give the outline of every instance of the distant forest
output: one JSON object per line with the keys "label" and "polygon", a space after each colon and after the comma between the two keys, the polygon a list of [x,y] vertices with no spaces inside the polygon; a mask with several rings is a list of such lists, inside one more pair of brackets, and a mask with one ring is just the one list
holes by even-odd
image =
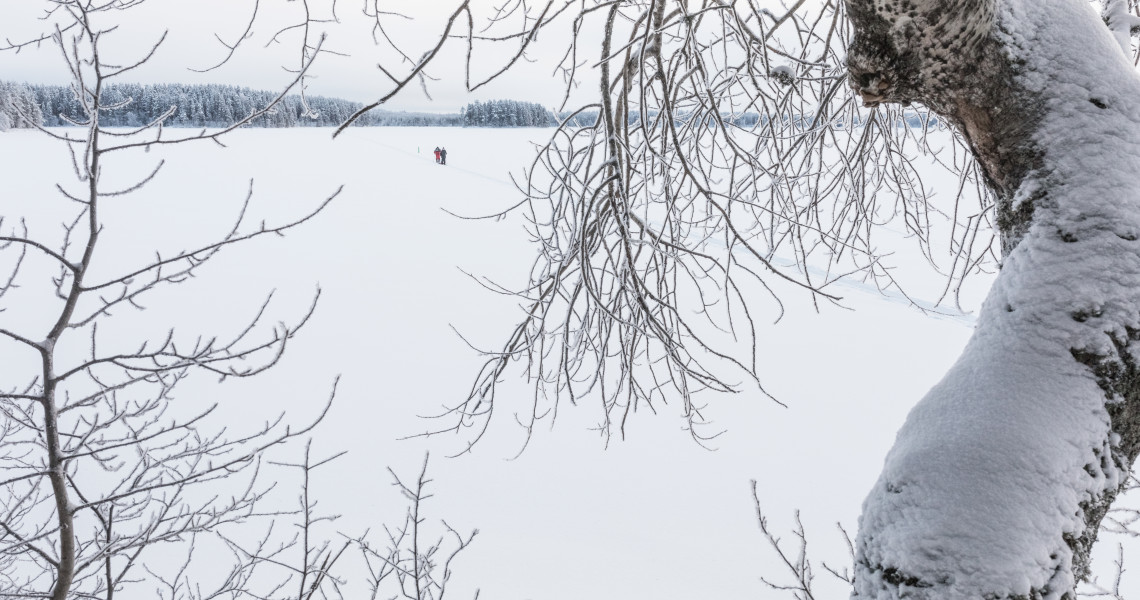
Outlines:
{"label": "distant forest", "polygon": [[[271,102],[278,93],[230,85],[144,84],[119,84],[108,87],[104,94],[104,103],[108,105],[122,104],[118,108],[104,112],[101,116],[102,124],[112,127],[137,127],[158,119],[170,112],[163,125],[170,127],[222,127],[241,119]],[[256,127],[323,127],[340,125],[364,105],[337,98],[308,95],[303,103],[300,95],[288,95],[271,112],[256,119],[249,125]],[[8,84],[0,89],[0,112],[5,112],[6,105],[22,102],[26,106],[28,93],[39,110],[40,124],[49,127],[74,125],[86,121],[84,111],[70,87],[46,85]],[[444,114],[372,111],[356,121],[358,126],[462,126],[462,116],[457,114]],[[8,115],[13,126],[20,127],[18,113]],[[25,99],[5,102],[5,95]]]}
{"label": "distant forest", "polygon": [[551,112],[539,104],[514,101],[510,100],[493,100],[484,103],[477,101],[467,105],[462,112],[464,125],[482,127],[552,127],[559,123]]}
{"label": "distant forest", "polygon": [[[220,127],[228,125],[265,106],[276,97],[277,93],[230,85],[142,84],[118,84],[105,90],[104,103],[109,106],[120,105],[101,114],[101,123],[111,127],[139,127],[165,116],[164,125],[170,127]],[[458,126],[507,127],[549,127],[557,124],[555,117],[541,105],[510,100],[471,103],[459,113],[442,114],[432,113],[372,111],[359,118],[354,126]],[[0,130],[38,126],[54,127],[84,123],[86,117],[71,88],[65,86],[33,85],[0,81]],[[271,112],[256,119],[249,126],[262,127],[324,127],[340,125],[364,105],[337,98],[307,95],[304,103],[298,94],[285,97]]]}
{"label": "distant forest", "polygon": [[[164,127],[224,127],[266,105],[276,97],[276,93],[229,85],[144,84],[119,84],[106,89],[104,100],[106,105],[120,105],[100,116],[104,125],[114,127],[138,127],[165,116]],[[355,126],[535,127],[551,127],[566,119],[570,127],[592,127],[596,122],[597,112],[564,113],[556,116],[539,104],[509,100],[470,103],[458,113],[443,114],[431,113],[372,111],[355,120]],[[71,88],[63,86],[33,85],[0,81],[0,130],[38,126],[57,127],[83,123],[85,115]],[[326,127],[340,125],[364,105],[356,102],[319,96],[306,96],[308,110],[298,94],[285,97],[271,112],[256,119],[249,125],[256,127]],[[746,128],[766,125],[769,117],[749,112],[736,115],[722,115],[721,120],[737,127]],[[938,119],[928,113],[908,112],[901,117],[899,126],[926,127],[939,125]],[[816,127],[810,115],[781,116],[781,122],[796,128]],[[837,128],[859,127],[863,123],[857,118],[852,122],[836,121],[830,124]],[[678,124],[688,124],[692,116],[683,113],[675,115]],[[630,112],[629,125],[636,125],[640,118],[639,112]],[[656,120],[658,112],[649,112],[647,118]],[[717,126],[706,114],[707,126]]]}
{"label": "distant forest", "polygon": [[[899,127],[922,128],[936,128],[944,125],[934,113],[907,111],[896,117],[895,125]],[[738,128],[747,129],[766,126],[772,117],[754,112],[747,112],[740,114],[722,114],[720,120],[724,123]],[[592,127],[599,116],[598,111],[585,111],[574,113],[564,113],[559,117],[573,127]],[[785,115],[780,116],[777,124],[781,127],[791,127],[797,130],[803,130],[818,126],[812,115]],[[866,122],[857,114],[850,118],[837,118],[829,121],[829,125],[837,129],[851,129],[863,126]],[[695,117],[689,112],[680,112],[675,115],[675,125],[690,125]],[[629,112],[627,125],[634,126],[640,122],[642,116],[637,112]],[[716,120],[704,113],[705,126],[712,127],[717,126]],[[659,117],[658,111],[649,111],[646,118],[650,121]]]}

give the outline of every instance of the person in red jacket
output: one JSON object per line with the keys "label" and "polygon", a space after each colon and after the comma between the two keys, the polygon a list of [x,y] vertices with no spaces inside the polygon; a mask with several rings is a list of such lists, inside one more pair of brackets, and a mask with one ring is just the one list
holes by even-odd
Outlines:
{"label": "person in red jacket", "polygon": [[434,151],[435,161],[436,163],[440,163],[441,159],[441,149],[437,146]]}

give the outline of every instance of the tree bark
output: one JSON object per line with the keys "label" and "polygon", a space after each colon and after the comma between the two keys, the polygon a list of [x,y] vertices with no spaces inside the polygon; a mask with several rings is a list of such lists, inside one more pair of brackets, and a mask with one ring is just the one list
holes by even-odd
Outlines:
{"label": "tree bark", "polygon": [[1140,450],[1140,386],[1133,343],[1140,338],[1140,193],[1129,179],[1140,170],[1140,79],[1103,23],[1085,0],[846,0],[855,33],[848,59],[850,82],[869,106],[884,102],[923,103],[953,123],[968,140],[998,197],[997,222],[1002,238],[1002,268],[962,357],[909,415],[864,506],[857,545],[855,598],[1071,598],[1089,568],[1089,553],[1101,521]]}

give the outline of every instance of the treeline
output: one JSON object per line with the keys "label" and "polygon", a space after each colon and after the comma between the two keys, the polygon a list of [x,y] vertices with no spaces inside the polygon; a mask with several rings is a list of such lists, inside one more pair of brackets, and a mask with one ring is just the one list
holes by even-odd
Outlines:
{"label": "treeline", "polygon": [[[103,125],[111,127],[138,127],[165,117],[163,126],[180,127],[222,127],[232,124],[265,107],[277,97],[278,93],[230,85],[213,84],[201,85],[175,84],[119,84],[110,86],[104,92],[103,104],[117,108],[105,111],[100,118]],[[253,120],[249,125],[257,127],[327,127],[341,124],[362,107],[361,103],[321,96],[288,95],[267,113]],[[73,125],[86,121],[85,112],[70,87],[31,85],[30,89],[43,115],[41,124],[48,127]],[[355,124],[361,126],[400,125],[459,125],[459,115],[440,115],[373,111],[362,116]]]}
{"label": "treeline", "polygon": [[[231,85],[143,84],[118,84],[105,90],[104,105],[117,107],[102,113],[101,120],[105,126],[136,127],[153,122],[165,115],[164,126],[183,127],[222,127],[233,123],[264,107],[277,97],[276,93]],[[371,111],[353,123],[358,126],[405,126],[550,127],[565,119],[571,127],[593,127],[598,116],[596,111],[555,115],[539,104],[508,100],[469,103],[460,113],[447,114]],[[16,83],[0,81],[0,131],[12,128],[67,126],[86,122],[86,115],[70,87]],[[336,98],[309,95],[304,102],[298,94],[285,97],[272,111],[254,120],[250,125],[262,127],[338,126],[364,105]],[[751,112],[737,115],[722,115],[720,121],[741,128],[767,126],[770,117]],[[933,114],[908,112],[898,119],[896,126],[929,127],[939,125]],[[693,125],[696,118],[705,120],[698,126],[717,127],[715,119],[705,113],[682,112],[674,115],[674,125]],[[781,116],[779,126],[804,129],[816,126],[812,117],[805,115]],[[851,121],[835,120],[830,124],[837,128],[858,128],[864,124],[855,114]],[[637,126],[641,116],[637,111],[628,115],[628,125]],[[660,115],[653,110],[646,117],[656,120]]]}
{"label": "treeline", "polygon": [[[780,128],[789,127],[799,130],[811,129],[817,125],[813,115],[783,115],[779,117],[772,117],[753,112],[741,114],[720,114],[720,121],[726,125],[741,128],[750,128],[766,126],[773,120]],[[895,127],[928,128],[937,127],[941,124],[937,116],[928,112],[907,111],[895,118]],[[674,116],[673,125],[679,126],[695,125],[713,127],[718,125],[717,120],[707,113],[680,112]],[[560,113],[559,118],[572,127],[593,127],[599,115],[597,111],[573,112]],[[848,118],[837,118],[830,121],[831,126],[838,129],[855,129],[865,125],[865,119],[856,114]],[[641,120],[641,113],[631,112],[627,118],[627,126],[637,126]],[[647,116],[650,121],[657,119],[660,113],[656,111],[650,111]]]}
{"label": "treeline", "polygon": [[[101,124],[110,127],[138,127],[165,117],[162,125],[169,127],[221,127],[230,125],[265,107],[277,97],[278,93],[230,85],[146,84],[116,84],[104,90],[103,105],[113,107],[100,115]],[[37,126],[54,127],[82,124],[88,119],[72,88],[65,86],[24,84],[0,81],[0,130]],[[298,95],[288,95],[268,113],[252,121],[250,127],[323,127],[340,125],[361,108],[363,104],[336,98],[308,95],[304,100]],[[448,114],[378,111],[372,110],[353,123],[358,126],[465,126],[463,113]]]}
{"label": "treeline", "polygon": [[[566,121],[571,127],[590,127],[594,125],[599,115],[599,111],[584,111],[580,112],[566,112],[559,115],[560,119]],[[742,128],[753,127],[764,119],[759,113],[750,112],[736,115],[721,114],[721,121],[727,125]],[[698,113],[683,111],[675,114],[673,122],[675,126],[682,126],[693,123]],[[639,124],[641,120],[641,112],[631,111],[627,117],[627,124],[631,126]],[[705,125],[711,126],[716,124],[716,120],[706,113],[699,113],[705,120]],[[660,116],[660,111],[648,111],[647,118],[651,123]]]}
{"label": "treeline", "polygon": [[485,102],[477,101],[467,105],[462,112],[464,126],[489,127],[549,127],[557,125],[557,121],[551,112],[539,104],[509,100],[493,100]]}
{"label": "treeline", "polygon": [[[566,112],[559,114],[559,119],[564,121],[572,127],[593,127],[598,118],[600,112],[596,111]],[[752,127],[761,121],[761,115],[751,112],[738,115],[722,114],[720,119],[727,125],[743,128]],[[685,111],[676,114],[673,121],[675,126],[681,126],[691,123],[696,118],[696,113]],[[641,120],[641,112],[631,111],[627,117],[627,125],[633,126],[639,124]],[[648,120],[652,122],[658,118],[661,112],[653,110],[647,113]],[[715,120],[703,112],[707,125],[716,125]]]}

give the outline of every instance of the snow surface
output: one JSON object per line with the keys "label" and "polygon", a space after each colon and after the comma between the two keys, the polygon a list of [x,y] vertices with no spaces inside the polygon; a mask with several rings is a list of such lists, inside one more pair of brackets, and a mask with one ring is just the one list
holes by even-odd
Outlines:
{"label": "snow surface", "polygon": [[[1038,186],[1051,190],[1048,199],[1035,201],[1034,226],[1007,259],[980,314],[977,331],[957,363],[908,416],[861,517],[860,552],[870,565],[889,565],[934,587],[912,591],[917,597],[954,598],[1005,597],[1039,591],[1054,599],[1072,588],[1071,554],[1062,534],[1080,535],[1084,529],[1080,504],[1115,488],[1123,476],[1110,459],[1110,434],[1104,394],[1088,370],[1073,359],[1071,349],[1111,356],[1115,351],[1110,336],[1127,339],[1126,328],[1140,327],[1140,256],[1135,241],[1140,230],[1140,201],[1133,178],[1140,166],[1140,81],[1106,28],[1083,0],[1009,0],[1001,2],[1000,27],[1013,58],[1026,60],[1021,83],[1046,100],[1044,119],[1034,141],[1044,149],[1044,166],[1023,185],[1023,197]],[[888,597],[880,588],[882,572],[863,569],[859,574],[859,597]]]}
{"label": "snow surface", "polygon": [[[761,330],[761,380],[790,409],[781,408],[754,391],[710,400],[708,413],[727,430],[712,453],[694,446],[668,407],[658,416],[639,414],[630,422],[628,440],[605,448],[589,429],[596,417],[589,406],[563,410],[554,432],[538,431],[528,450],[514,461],[523,432],[501,421],[473,454],[445,460],[464,446],[455,436],[397,441],[430,427],[419,418],[462,396],[481,361],[450,329],[451,324],[478,345],[499,344],[517,314],[511,301],[479,288],[460,268],[509,285],[523,282],[533,253],[516,221],[461,221],[445,213],[484,215],[516,201],[507,171],[526,163],[545,130],[352,129],[334,143],[326,130],[243,130],[230,137],[226,149],[208,145],[160,149],[105,164],[109,188],[166,160],[167,168],[143,193],[107,204],[102,267],[110,271],[148,257],[154,249],[179,249],[224,230],[253,177],[255,214],[270,221],[301,213],[344,183],[345,191],[322,216],[294,234],[232,252],[185,286],[150,297],[146,313],[121,312],[105,335],[129,348],[145,335],[162,335],[170,323],[189,333],[231,330],[260,305],[263,293],[276,288],[271,314],[285,320],[305,308],[317,283],[323,290],[316,316],[291,345],[280,367],[259,378],[218,386],[212,377],[193,378],[180,388],[180,402],[227,402],[232,426],[255,425],[283,410],[298,423],[312,417],[336,374],[343,374],[336,403],[313,443],[316,455],[350,450],[314,479],[322,510],[343,515],[334,528],[353,533],[400,520],[403,508],[384,467],[409,475],[430,448],[436,496],[427,505],[429,525],[438,517],[460,530],[481,529],[474,545],[455,562],[454,597],[518,599],[745,599],[781,597],[759,579],[787,580],[756,526],[748,480],[757,478],[763,511],[788,544],[794,510],[801,509],[815,556],[840,569],[851,562],[835,523],[854,533],[860,501],[877,477],[893,435],[913,403],[946,371],[971,333],[972,318],[934,318],[852,282],[839,289],[849,310],[823,305],[819,314],[786,289],[784,321]],[[55,183],[74,180],[63,148],[32,131],[10,131],[0,141],[0,215],[26,215],[31,231],[51,239],[59,233]],[[1048,382],[1048,375],[1003,356],[975,353],[970,363],[955,368],[998,379],[1011,373]],[[0,316],[0,326],[38,326],[34,285],[25,287]],[[22,348],[0,342],[0,385],[9,386],[29,364]],[[527,387],[507,381],[502,399],[525,407]],[[436,144],[449,148],[449,166],[434,165],[430,151]],[[282,502],[294,501],[287,474],[282,472]],[[931,293],[920,299],[936,298],[941,282],[929,281]],[[1003,421],[992,424],[996,436],[1007,436]],[[1041,515],[1008,516],[1031,522]]]}

